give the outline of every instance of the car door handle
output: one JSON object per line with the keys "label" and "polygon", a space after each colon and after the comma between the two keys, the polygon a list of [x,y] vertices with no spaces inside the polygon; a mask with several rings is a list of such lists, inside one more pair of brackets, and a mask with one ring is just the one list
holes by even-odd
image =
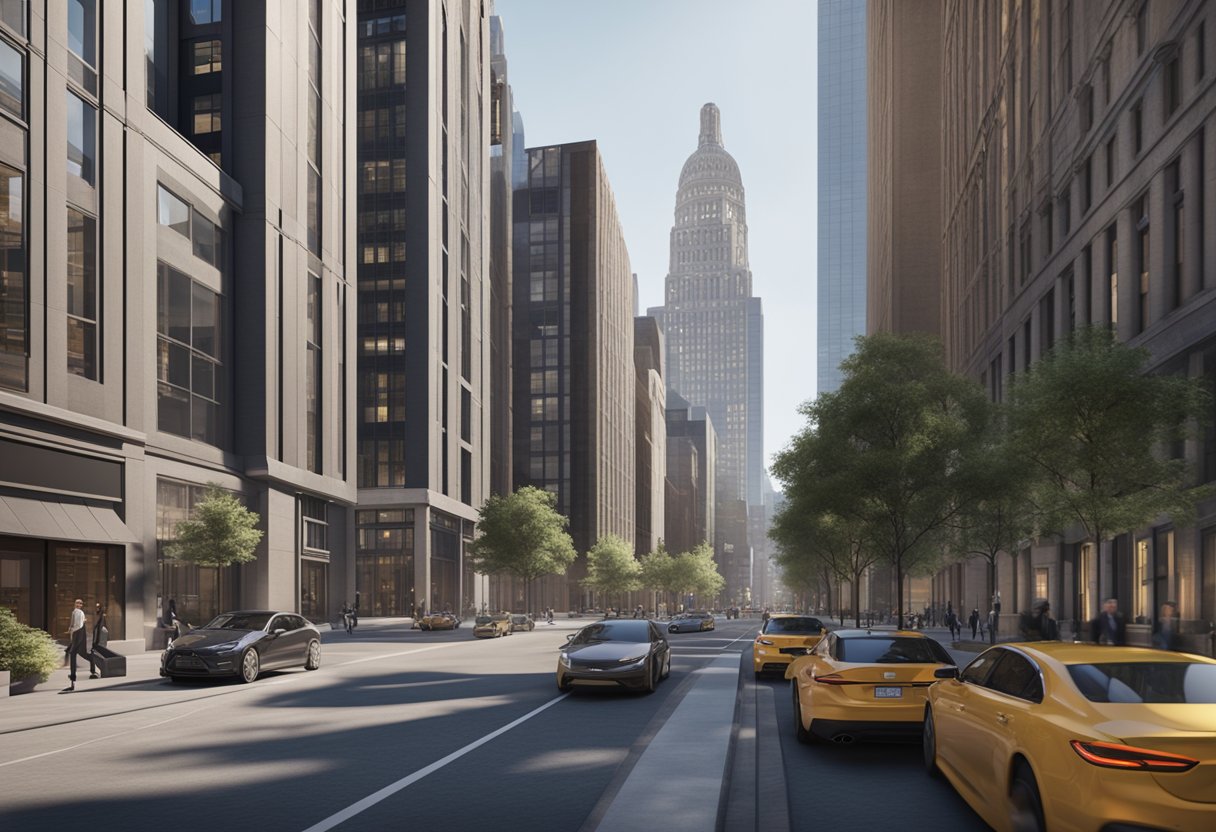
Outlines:
{"label": "car door handle", "polygon": [[996,721],[1001,724],[1004,725],[1008,724],[1009,720],[1009,715],[1002,713],[996,713]]}

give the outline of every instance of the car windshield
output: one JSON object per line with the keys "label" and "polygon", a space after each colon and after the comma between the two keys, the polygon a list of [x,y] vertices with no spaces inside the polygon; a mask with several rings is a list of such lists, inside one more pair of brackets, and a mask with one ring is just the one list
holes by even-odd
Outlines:
{"label": "car windshield", "polygon": [[650,638],[649,626],[648,622],[639,620],[613,620],[594,624],[586,627],[579,631],[571,641],[571,645],[580,645],[607,642],[617,642],[640,643],[649,642]]}
{"label": "car windshield", "polygon": [[1069,674],[1081,693],[1092,702],[1130,704],[1216,704],[1216,665],[1196,662],[1113,662],[1109,663],[1068,665]]}
{"label": "car windshield", "polygon": [[862,637],[864,638],[840,638],[837,644],[837,658],[842,661],[858,663],[931,663],[953,664],[953,661],[940,644],[929,638],[905,638]]}
{"label": "car windshield", "polygon": [[207,624],[203,629],[256,630],[263,630],[274,613],[258,612],[252,613],[228,613],[219,615]]}
{"label": "car windshield", "polygon": [[475,625],[484,625],[492,623],[493,619],[489,616],[477,616],[475,620]]}
{"label": "car windshield", "polygon": [[786,618],[771,618],[764,624],[763,634],[790,635],[820,635],[823,631],[823,624],[818,618],[802,617],[790,617]]}

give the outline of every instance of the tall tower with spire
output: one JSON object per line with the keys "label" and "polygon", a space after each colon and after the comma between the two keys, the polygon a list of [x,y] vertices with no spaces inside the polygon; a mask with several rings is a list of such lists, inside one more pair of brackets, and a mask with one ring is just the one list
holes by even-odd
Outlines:
{"label": "tall tower with spire", "polygon": [[715,547],[727,582],[726,593],[737,601],[744,601],[750,584],[751,548],[748,542],[747,519],[749,507],[763,504],[763,320],[760,299],[752,296],[752,277],[748,262],[745,193],[737,163],[723,146],[720,110],[711,102],[701,108],[698,147],[687,160],[679,177],[663,306],[648,311],[661,322],[667,342],[667,385],[683,398],[706,409],[718,436],[716,497],[719,508]]}

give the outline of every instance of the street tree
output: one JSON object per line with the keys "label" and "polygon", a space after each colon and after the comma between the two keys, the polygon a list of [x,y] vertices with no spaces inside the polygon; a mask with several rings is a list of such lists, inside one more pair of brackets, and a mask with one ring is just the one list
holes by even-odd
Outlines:
{"label": "street tree", "polygon": [[640,559],[641,582],[644,587],[654,592],[664,596],[664,604],[670,601],[669,595],[677,591],[674,558],[666,549],[661,541],[655,551],[644,556]]}
{"label": "street tree", "polygon": [[789,501],[785,507],[774,519],[770,535],[778,544],[777,562],[784,568],[790,568],[796,575],[800,572],[813,574],[829,587],[834,580],[849,584],[851,608],[856,626],[861,626],[861,608],[860,591],[862,578],[880,558],[878,549],[867,542],[865,525],[855,519],[812,510],[800,514]]}
{"label": "street tree", "polygon": [[552,492],[526,485],[509,495],[491,495],[479,509],[478,536],[470,546],[469,552],[472,568],[484,574],[511,574],[525,582],[527,608],[531,610],[532,583],[539,577],[551,574],[564,574],[577,557],[572,540],[567,531],[568,519],[556,510],[556,497]]}
{"label": "street tree", "polygon": [[725,586],[725,580],[718,570],[718,566],[712,550],[708,543],[703,541],[688,552],[679,555],[676,559],[683,574],[687,575],[687,591],[695,595],[700,605],[708,605],[709,600],[721,593]]}
{"label": "street tree", "polygon": [[617,596],[639,589],[641,584],[641,566],[635,557],[631,545],[626,541],[615,535],[606,535],[598,540],[587,553],[587,577],[581,581],[584,586],[607,597]]}
{"label": "street tree", "polygon": [[945,369],[940,342],[926,335],[878,334],[857,337],[855,352],[842,363],[843,380],[837,392],[822,394],[812,403],[802,407],[809,424],[786,452],[797,458],[787,464],[801,470],[797,488],[811,489],[811,502],[821,510],[860,526],[868,543],[895,572],[898,614],[902,620],[904,611],[903,582],[906,575],[928,571],[939,557],[946,530],[968,496],[964,487],[986,424],[989,404],[980,386]]}
{"label": "street tree", "polygon": [[[1183,375],[1148,373],[1149,351],[1121,343],[1104,325],[1077,330],[1016,379],[1011,390],[1010,429],[1017,451],[1030,461],[1039,475],[1035,495],[1044,513],[1046,528],[1059,532],[1076,522],[1097,551],[1108,538],[1149,524],[1165,513],[1181,524],[1194,514],[1196,503],[1212,493],[1211,486],[1191,486],[1195,479],[1184,458],[1184,442],[1196,435],[1211,407],[1211,395],[1200,380]],[[1100,556],[1095,577],[1101,587]]]}
{"label": "street tree", "polygon": [[256,550],[265,533],[257,528],[261,516],[243,505],[236,495],[211,483],[203,499],[194,505],[188,518],[178,522],[173,531],[174,539],[165,546],[165,554],[170,558],[205,567],[219,568],[252,561],[256,558]]}

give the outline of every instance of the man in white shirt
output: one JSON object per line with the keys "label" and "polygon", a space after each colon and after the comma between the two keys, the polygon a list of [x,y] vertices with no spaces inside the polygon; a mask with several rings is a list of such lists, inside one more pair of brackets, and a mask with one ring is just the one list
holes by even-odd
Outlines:
{"label": "man in white shirt", "polygon": [[82,655],[88,659],[90,667],[90,679],[99,678],[96,672],[92,654],[87,648],[87,632],[85,626],[85,615],[83,611],[83,603],[82,599],[76,599],[74,608],[71,614],[69,630],[70,684],[63,692],[69,692],[75,690],[77,655]]}

